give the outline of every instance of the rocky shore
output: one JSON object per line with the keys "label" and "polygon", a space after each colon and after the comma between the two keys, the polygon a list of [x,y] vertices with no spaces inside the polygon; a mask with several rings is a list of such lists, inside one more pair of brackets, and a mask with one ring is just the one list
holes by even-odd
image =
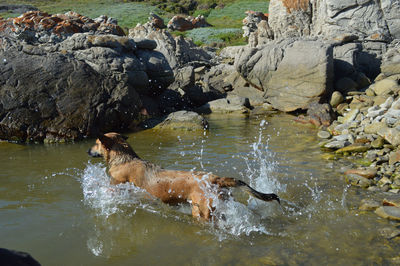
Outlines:
{"label": "rocky shore", "polygon": [[[387,0],[366,0],[361,4],[355,1],[317,1],[270,0],[269,14],[249,11],[244,21],[244,31],[249,41],[248,45],[225,48],[218,52],[215,48],[198,47],[192,41],[181,36],[174,37],[157,15],[152,14],[148,22],[130,29],[128,35],[118,26],[116,19],[105,17],[91,19],[72,12],[52,15],[38,11],[30,11],[17,18],[0,20],[0,62],[2,69],[0,76],[0,139],[24,142],[60,142],[80,139],[113,130],[134,130],[155,126],[163,120],[160,127],[182,128],[182,121],[198,122],[198,129],[206,128],[206,121],[191,111],[199,113],[218,113],[260,114],[272,111],[292,112],[298,116],[297,121],[317,126],[322,149],[326,150],[326,159],[349,158],[355,162],[355,168],[345,171],[346,181],[352,185],[388,194],[385,202],[371,204],[363,209],[376,209],[377,215],[394,220],[400,220],[400,100],[400,3]],[[176,17],[169,27],[175,30],[185,29],[184,23],[194,25],[198,20]]]}

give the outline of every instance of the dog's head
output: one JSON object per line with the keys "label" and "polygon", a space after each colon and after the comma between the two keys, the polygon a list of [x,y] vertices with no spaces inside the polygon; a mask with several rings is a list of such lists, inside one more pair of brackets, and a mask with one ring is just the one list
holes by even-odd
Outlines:
{"label": "dog's head", "polygon": [[126,141],[127,137],[115,132],[112,132],[101,135],[96,139],[96,142],[94,146],[90,148],[87,152],[91,157],[104,157],[107,161],[110,156],[110,154],[117,151],[121,151],[125,150],[128,154],[129,153],[133,152],[130,147]]}

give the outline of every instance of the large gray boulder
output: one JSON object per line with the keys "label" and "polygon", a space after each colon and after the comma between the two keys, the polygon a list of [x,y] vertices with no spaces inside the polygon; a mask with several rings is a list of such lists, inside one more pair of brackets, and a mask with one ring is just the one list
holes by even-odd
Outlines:
{"label": "large gray boulder", "polygon": [[269,24],[274,32],[275,39],[282,38],[304,36],[323,36],[329,39],[334,39],[342,35],[354,35],[364,40],[385,41],[389,41],[400,37],[400,19],[398,14],[400,13],[400,5],[399,1],[385,0],[365,0],[361,1],[353,0],[305,0],[301,1],[293,0],[271,0],[269,8]]}
{"label": "large gray boulder", "polygon": [[286,41],[271,42],[258,48],[243,48],[236,58],[235,63],[236,70],[251,84],[255,87],[266,92],[265,96],[267,101],[276,109],[283,111],[293,111],[299,109],[306,109],[309,104],[313,102],[320,102],[331,90],[333,75],[333,56],[332,47],[321,42],[317,41],[296,41],[284,40]]}
{"label": "large gray boulder", "polygon": [[[0,139],[20,141],[41,141],[50,142],[74,140],[89,136],[94,136],[99,132],[127,129],[137,123],[142,114],[148,113],[142,103],[142,98],[147,97],[157,98],[174,79],[173,72],[164,56],[159,52],[138,47],[132,38],[110,34],[79,33],[63,35],[58,39],[43,43],[40,38],[22,41],[15,34],[3,29],[0,46],[0,62],[2,70],[0,74]],[[40,37],[42,31],[35,34]]]}

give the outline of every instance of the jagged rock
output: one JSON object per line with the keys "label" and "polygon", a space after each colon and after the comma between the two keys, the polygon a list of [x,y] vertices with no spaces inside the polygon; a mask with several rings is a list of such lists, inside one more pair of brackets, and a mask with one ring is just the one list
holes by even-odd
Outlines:
{"label": "jagged rock", "polygon": [[92,32],[98,35],[101,34],[125,35],[123,30],[111,20],[108,17],[104,16],[94,20],[91,19],[74,12],[68,12],[64,14],[59,14],[51,15],[47,13],[39,11],[30,11],[16,18],[0,19],[0,31],[18,39],[23,40],[29,43],[43,43],[54,42],[61,39],[65,39],[75,33]]}
{"label": "jagged rock", "polygon": [[[0,75],[0,139],[27,141],[43,141],[50,142],[80,139],[86,136],[94,136],[100,131],[122,130],[131,127],[139,117],[140,112],[147,112],[142,104],[141,95],[156,97],[173,81],[173,73],[164,56],[159,52],[139,48],[131,38],[111,34],[75,33],[71,35],[70,31],[62,32],[62,37],[47,43],[40,43],[37,39],[30,42],[21,42],[15,34],[9,32],[8,26],[1,31],[0,56],[2,71]],[[44,18],[56,18],[49,15],[44,16],[41,12],[24,16],[26,22],[28,17],[35,21],[33,25],[40,25]],[[98,22],[79,16],[74,23],[83,23],[80,28],[85,29]],[[63,21],[69,21],[74,14],[68,13]],[[36,36],[43,33],[43,29],[39,26]],[[114,23],[114,20],[107,19],[106,23]],[[104,21],[106,17],[101,17],[97,21]],[[30,29],[35,30],[35,26]]]}
{"label": "jagged rock", "polygon": [[172,69],[176,69],[184,66],[190,63],[194,63],[200,65],[209,65],[209,62],[213,57],[205,50],[195,45],[191,40],[183,38],[183,36],[178,36],[174,38],[168,31],[164,30],[154,30],[152,26],[148,23],[146,23],[129,30],[129,37],[134,39],[138,38],[142,38],[154,40],[157,44],[156,52],[157,51],[161,52],[164,55]]}
{"label": "jagged rock", "polygon": [[382,72],[385,76],[390,76],[398,74],[400,74],[400,42],[396,42],[393,47],[390,48],[383,56],[382,64],[381,68]]}
{"label": "jagged rock", "polygon": [[246,16],[242,21],[243,25],[242,30],[243,28],[244,34],[243,32],[243,37],[249,37],[251,33],[252,33],[256,32],[258,28],[258,24],[262,21],[267,21],[268,19],[268,14],[265,14],[261,12],[253,11],[250,10],[245,12]]}
{"label": "jagged rock", "polygon": [[192,16],[186,17],[184,17],[180,15],[176,15],[169,21],[167,27],[169,30],[176,31],[185,31],[201,27],[210,27],[211,25],[207,23],[204,16],[200,15],[195,18],[191,17]]}

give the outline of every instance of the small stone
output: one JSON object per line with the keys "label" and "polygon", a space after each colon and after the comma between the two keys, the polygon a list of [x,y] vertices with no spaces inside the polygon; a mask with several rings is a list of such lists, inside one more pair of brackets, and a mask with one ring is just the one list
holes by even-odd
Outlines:
{"label": "small stone", "polygon": [[400,189],[390,189],[388,192],[395,194],[398,194],[400,191]]}
{"label": "small stone", "polygon": [[386,124],[383,122],[375,122],[365,126],[364,131],[367,134],[377,134],[378,131],[383,129],[387,128]]}
{"label": "small stone", "polygon": [[395,128],[390,128],[386,127],[378,130],[378,135],[379,135],[385,139],[388,142],[394,146],[399,146],[400,144],[400,131]]}
{"label": "small stone", "polygon": [[343,148],[346,144],[346,142],[344,141],[332,141],[330,142],[325,144],[324,147],[325,148],[334,149],[338,149]]}
{"label": "small stone", "polygon": [[319,138],[325,139],[329,139],[331,136],[331,135],[328,131],[322,130],[320,130],[317,135]]}
{"label": "small stone", "polygon": [[369,88],[365,90],[365,92],[367,96],[371,96],[371,97],[375,96],[375,92],[371,89]]}
{"label": "small stone", "polygon": [[345,115],[343,119],[343,123],[348,123],[353,121],[356,117],[360,111],[360,110],[356,108],[351,110]]}
{"label": "small stone", "polygon": [[385,186],[386,185],[390,185],[392,183],[390,179],[385,176],[383,177],[378,181],[378,185],[381,187]]}
{"label": "small stone", "polygon": [[354,186],[362,187],[363,188],[367,188],[372,185],[372,180],[366,178],[359,175],[353,174],[349,174],[345,176],[345,179],[346,183],[350,184]]}
{"label": "small stone", "polygon": [[375,210],[375,213],[379,216],[383,218],[393,220],[400,221],[400,209],[399,207],[389,206],[381,206]]}
{"label": "small stone", "polygon": [[394,197],[396,198],[388,198],[390,199],[385,198],[382,202],[383,205],[386,206],[391,206],[400,207],[400,198]]}
{"label": "small stone", "polygon": [[350,169],[344,172],[346,173],[343,174],[354,174],[362,176],[366,178],[371,179],[375,177],[377,173],[377,170],[374,168],[368,168],[366,169]]}
{"label": "small stone", "polygon": [[363,199],[359,208],[359,210],[368,211],[376,210],[380,206],[379,202],[376,201],[371,199]]}
{"label": "small stone", "polygon": [[379,149],[383,148],[384,143],[384,139],[382,137],[378,137],[378,138],[374,140],[371,144],[372,148]]}
{"label": "small stone", "polygon": [[388,227],[386,227],[381,229],[380,228],[379,232],[383,237],[388,239],[392,239],[396,237],[400,236],[400,230],[396,228]]}
{"label": "small stone", "polygon": [[337,91],[334,91],[332,94],[330,102],[330,105],[335,108],[344,101],[344,98],[341,92]]}

